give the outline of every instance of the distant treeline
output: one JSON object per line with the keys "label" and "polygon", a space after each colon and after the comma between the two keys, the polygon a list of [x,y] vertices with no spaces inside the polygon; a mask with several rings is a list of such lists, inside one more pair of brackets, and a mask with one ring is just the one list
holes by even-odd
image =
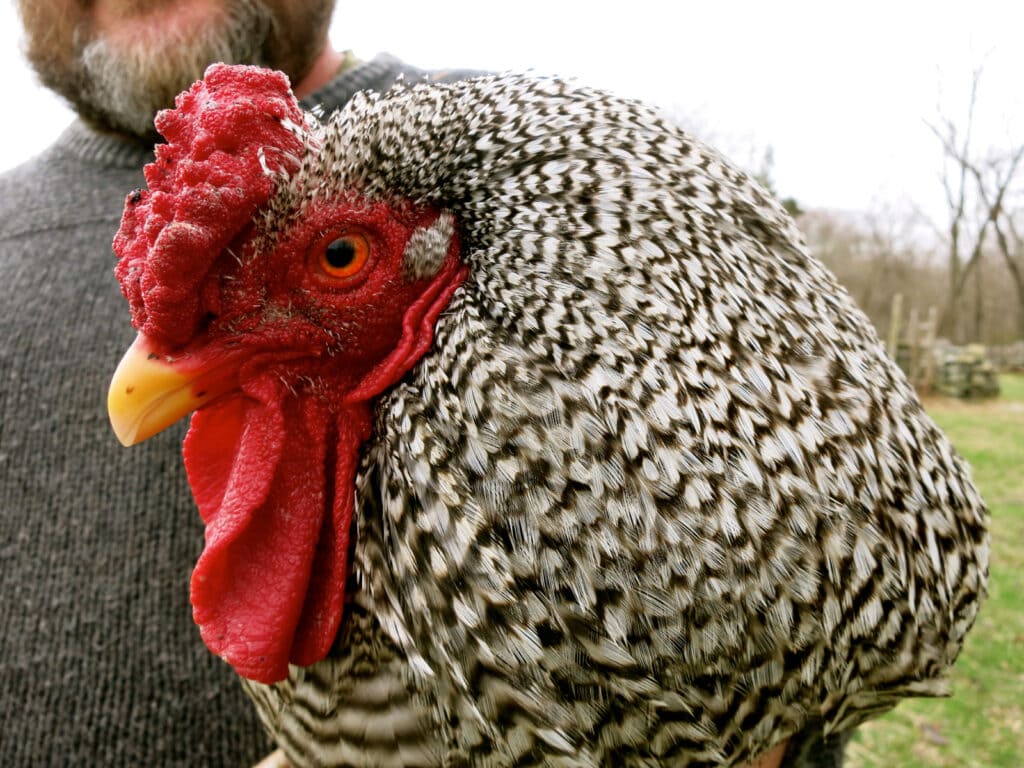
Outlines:
{"label": "distant treeline", "polygon": [[949,310],[949,282],[948,245],[935,233],[929,234],[914,213],[890,211],[866,214],[809,209],[797,217],[812,253],[829,267],[870,318],[884,340],[891,326],[894,295],[901,294],[904,319],[915,308],[923,319],[931,307],[937,308],[940,320],[939,335],[956,343],[1006,344],[1021,338],[1022,312],[1014,280],[1004,258],[993,243],[988,252],[984,249],[966,279],[953,311]]}

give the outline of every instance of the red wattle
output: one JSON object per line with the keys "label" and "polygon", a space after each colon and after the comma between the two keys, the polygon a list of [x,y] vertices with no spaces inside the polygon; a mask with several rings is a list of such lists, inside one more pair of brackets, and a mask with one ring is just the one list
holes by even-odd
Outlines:
{"label": "red wattle", "polygon": [[[206,545],[192,576],[193,615],[209,648],[230,663],[240,675],[262,682],[275,682],[287,676],[288,662],[306,665],[326,656],[341,620],[353,499],[352,490],[335,494],[334,488],[352,489],[359,445],[369,435],[369,411],[354,419],[334,418],[319,398],[294,398],[275,377],[270,375],[248,379],[242,393],[196,412],[184,448],[186,467],[200,513],[206,523]],[[328,470],[329,455],[336,458]]]}
{"label": "red wattle", "polygon": [[355,477],[359,462],[359,450],[363,442],[369,438],[372,428],[370,410],[364,402],[337,415],[336,423],[336,442],[332,451],[334,460],[326,463],[326,471],[334,474],[330,479],[328,499],[334,499],[331,514],[325,515],[303,609],[290,656],[291,663],[301,666],[307,666],[322,660],[330,650],[343,616],[346,579],[348,575],[348,544],[353,512]]}

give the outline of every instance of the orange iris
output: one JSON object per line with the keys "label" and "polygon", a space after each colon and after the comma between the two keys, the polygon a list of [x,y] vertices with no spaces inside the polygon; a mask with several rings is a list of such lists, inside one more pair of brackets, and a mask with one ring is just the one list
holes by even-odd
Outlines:
{"label": "orange iris", "polygon": [[319,254],[318,264],[323,273],[332,278],[341,279],[353,277],[361,271],[369,259],[370,253],[370,243],[367,237],[359,233],[346,233],[328,243]]}

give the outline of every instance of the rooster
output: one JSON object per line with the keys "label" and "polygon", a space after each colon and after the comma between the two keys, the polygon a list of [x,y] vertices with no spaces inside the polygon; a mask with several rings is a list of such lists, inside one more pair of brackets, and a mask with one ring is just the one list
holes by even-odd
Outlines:
{"label": "rooster", "polygon": [[944,677],[976,615],[987,577],[987,513],[966,467],[931,421],[851,298],[807,251],[791,218],[749,177],[646,106],[554,79],[506,75],[364,93],[324,122],[299,110],[283,74],[218,64],[156,120],[166,140],[146,170],[147,189],[129,194],[115,246],[119,279],[139,335],[117,369],[108,396],[113,427],[124,444],[136,443],[192,412],[183,458],[207,537],[190,583],[194,616],[206,645],[238,671],[273,735],[294,765],[415,766],[729,766],[750,760],[804,730],[840,735],[907,696],[946,694]]}

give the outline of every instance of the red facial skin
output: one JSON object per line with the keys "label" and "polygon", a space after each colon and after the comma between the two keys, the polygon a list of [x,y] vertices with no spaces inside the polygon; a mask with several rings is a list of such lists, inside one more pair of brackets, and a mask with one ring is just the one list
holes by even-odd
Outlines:
{"label": "red facial skin", "polygon": [[[437,218],[433,211],[418,212],[404,220],[382,204],[354,211],[345,204],[311,209],[269,258],[245,262],[226,273],[215,272],[207,280],[220,286],[219,314],[200,336],[198,354],[219,360],[238,359],[237,388],[195,414],[184,448],[186,470],[206,528],[206,546],[191,580],[194,616],[209,647],[251,680],[272,681],[286,676],[288,661],[305,666],[323,658],[331,646],[342,612],[355,477],[360,446],[371,435],[371,399],[397,382],[430,347],[434,322],[464,275],[454,238],[444,265],[435,277],[410,283],[403,276],[402,253],[411,232]],[[368,261],[355,275],[338,279],[321,269],[320,258],[326,245],[347,231],[357,231],[370,245]]]}
{"label": "red facial skin", "polygon": [[[282,75],[243,67],[218,67],[178,101],[178,109],[157,121],[170,141],[147,171],[150,191],[130,195],[115,247],[121,259],[116,270],[136,324],[158,356],[175,359],[182,370],[205,372],[209,403],[194,414],[184,447],[186,471],[206,529],[206,544],[192,577],[193,612],[207,646],[247,678],[268,683],[286,678],[289,663],[305,666],[322,659],[330,649],[342,617],[358,452],[372,432],[372,400],[408,372],[432,344],[434,323],[465,275],[455,236],[436,275],[410,281],[403,271],[403,251],[414,230],[434,223],[439,213],[430,208],[362,202],[355,194],[311,204],[264,252],[257,253],[250,223],[254,212],[274,192],[263,166],[278,147],[282,164],[301,149],[280,120],[302,121]],[[328,244],[349,235],[357,237],[366,261],[340,273],[323,259]]]}

